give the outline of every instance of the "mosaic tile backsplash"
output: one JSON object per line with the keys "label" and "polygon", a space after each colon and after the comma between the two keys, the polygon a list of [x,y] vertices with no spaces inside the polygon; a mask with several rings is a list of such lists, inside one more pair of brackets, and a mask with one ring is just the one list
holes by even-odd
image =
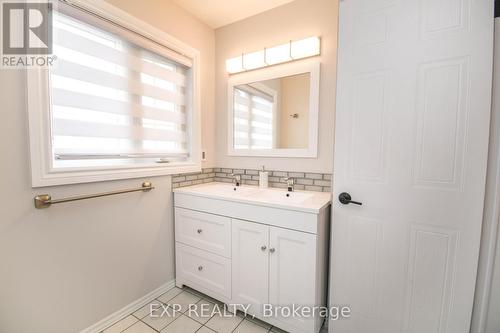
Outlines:
{"label": "mosaic tile backsplash", "polygon": [[[175,188],[211,182],[222,182],[231,183],[234,181],[230,174],[241,174],[242,184],[258,186],[259,182],[259,170],[249,169],[212,168],[205,168],[199,173],[192,173],[172,176],[172,187]],[[275,171],[265,170],[269,172],[269,187],[282,188],[286,188],[286,182],[283,178],[290,177],[294,178],[295,182],[294,188],[298,190],[303,190],[325,192],[331,192],[331,174],[297,172]]]}

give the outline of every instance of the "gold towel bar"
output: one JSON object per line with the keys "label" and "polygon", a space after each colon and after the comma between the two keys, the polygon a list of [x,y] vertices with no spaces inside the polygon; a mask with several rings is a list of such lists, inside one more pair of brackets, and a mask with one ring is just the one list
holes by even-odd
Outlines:
{"label": "gold towel bar", "polygon": [[142,183],[141,188],[128,189],[112,191],[89,195],[84,195],[65,198],[59,199],[52,199],[50,195],[48,194],[39,195],[34,198],[34,202],[35,208],[39,209],[46,208],[50,207],[52,204],[56,204],[87,199],[108,196],[126,193],[142,191],[147,192],[155,188],[150,181],[146,181]]}

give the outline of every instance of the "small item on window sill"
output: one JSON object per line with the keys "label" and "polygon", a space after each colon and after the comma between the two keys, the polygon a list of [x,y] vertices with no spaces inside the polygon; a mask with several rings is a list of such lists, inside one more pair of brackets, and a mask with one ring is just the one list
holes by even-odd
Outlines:
{"label": "small item on window sill", "polygon": [[154,162],[159,163],[170,163],[170,160],[169,160],[165,158],[160,158],[156,161]]}
{"label": "small item on window sill", "polygon": [[295,118],[293,119],[299,118],[299,114],[297,113],[293,113],[295,114],[290,114],[290,117]]}

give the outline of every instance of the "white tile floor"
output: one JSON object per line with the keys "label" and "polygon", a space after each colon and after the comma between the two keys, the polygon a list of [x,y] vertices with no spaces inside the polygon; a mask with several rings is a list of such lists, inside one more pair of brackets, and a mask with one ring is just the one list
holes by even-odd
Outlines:
{"label": "white tile floor", "polygon": [[[285,333],[286,332],[257,319],[246,317],[238,311],[237,316],[223,316],[216,314],[212,317],[205,315],[212,313],[212,309],[218,305],[222,310],[222,303],[191,289],[187,288],[181,289],[177,288],[173,288],[162,295],[152,302],[146,305],[103,331],[102,333],[193,333]],[[195,314],[187,310],[192,303],[198,305],[197,309],[203,309],[204,312],[202,316],[201,310]],[[158,310],[153,312],[153,316],[150,315],[151,305]],[[173,311],[174,304],[179,311]],[[326,327],[320,333],[327,333]],[[204,304],[203,308],[200,306]]]}

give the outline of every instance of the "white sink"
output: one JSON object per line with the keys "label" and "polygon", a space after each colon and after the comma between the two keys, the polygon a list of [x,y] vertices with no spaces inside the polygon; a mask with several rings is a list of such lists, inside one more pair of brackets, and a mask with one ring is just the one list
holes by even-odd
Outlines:
{"label": "white sink", "polygon": [[[230,196],[244,196],[251,195],[258,192],[258,188],[247,186],[236,186],[231,184],[223,183],[217,183],[213,183],[203,184],[206,186],[198,186],[198,189],[203,191],[207,189],[215,195]],[[191,187],[194,189],[196,186]]]}
{"label": "white sink", "polygon": [[179,188],[174,190],[175,193],[183,193],[197,196],[206,197],[222,198],[225,200],[248,203],[264,206],[283,208],[316,213],[330,203],[331,194],[325,192],[297,191],[289,192],[285,189],[269,188],[264,189],[254,186],[234,186],[233,184],[213,182],[209,183]]}
{"label": "white sink", "polygon": [[299,192],[295,191],[293,192],[289,192],[285,190],[271,189],[265,189],[249,195],[252,196],[250,197],[260,200],[284,204],[289,203],[299,204],[314,197],[314,193],[308,192]]}
{"label": "white sink", "polygon": [[246,186],[235,186],[234,184],[218,183],[209,183],[209,187],[210,191],[213,191],[221,194],[236,195],[247,195],[252,194],[258,191],[259,189],[254,187]]}

